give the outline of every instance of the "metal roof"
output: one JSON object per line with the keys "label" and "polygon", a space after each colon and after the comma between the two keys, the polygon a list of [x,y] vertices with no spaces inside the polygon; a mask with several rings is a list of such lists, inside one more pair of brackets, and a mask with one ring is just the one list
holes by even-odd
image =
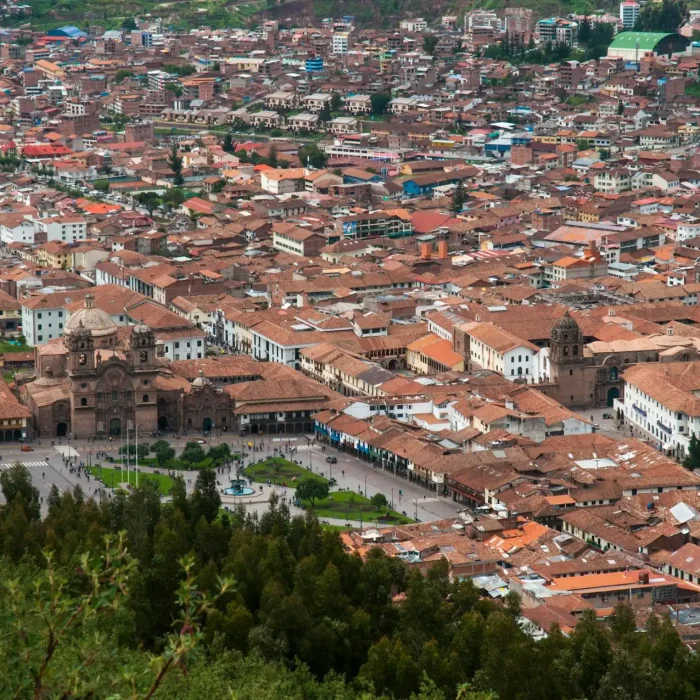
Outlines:
{"label": "metal roof", "polygon": [[653,32],[637,32],[631,31],[629,32],[620,32],[614,39],[609,48],[614,49],[636,49],[639,41],[639,50],[653,50],[656,45],[664,38],[673,35],[673,33]]}

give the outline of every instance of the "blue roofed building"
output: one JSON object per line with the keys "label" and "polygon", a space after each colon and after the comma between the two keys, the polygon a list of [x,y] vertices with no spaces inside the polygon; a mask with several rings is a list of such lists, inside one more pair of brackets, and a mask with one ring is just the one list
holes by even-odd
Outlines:
{"label": "blue roofed building", "polygon": [[52,37],[77,40],[87,38],[87,34],[75,26],[67,25],[62,27],[49,30],[46,34],[47,36]]}

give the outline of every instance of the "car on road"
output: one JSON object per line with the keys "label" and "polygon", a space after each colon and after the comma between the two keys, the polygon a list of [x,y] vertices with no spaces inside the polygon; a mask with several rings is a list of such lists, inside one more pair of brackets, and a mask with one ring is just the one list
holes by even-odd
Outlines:
{"label": "car on road", "polygon": [[326,457],[326,462],[332,464],[338,463],[337,462],[337,458],[334,456],[330,456]]}
{"label": "car on road", "polygon": [[26,445],[22,445],[21,450],[23,452],[29,452],[33,451],[34,448],[32,446],[28,445],[24,444]]}

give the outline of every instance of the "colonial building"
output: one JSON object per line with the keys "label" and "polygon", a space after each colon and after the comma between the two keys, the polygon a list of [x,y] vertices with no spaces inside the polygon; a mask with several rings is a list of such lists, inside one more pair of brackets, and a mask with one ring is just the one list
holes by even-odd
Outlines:
{"label": "colonial building", "polygon": [[[169,364],[152,329],[144,324],[119,327],[106,312],[94,306],[93,297],[87,294],[84,308],[73,313],[65,328],[64,337],[35,348],[36,379],[20,386],[21,399],[33,416],[33,436],[50,438],[70,435],[80,438],[109,435],[120,436],[133,429],[147,434],[160,430],[191,434],[245,430],[259,434],[313,431],[311,415],[339,395],[289,367],[253,362],[248,357],[226,358],[228,362],[208,360]],[[226,365],[221,370],[227,378],[237,377],[242,381],[234,386],[223,386],[214,365]],[[189,364],[202,363],[195,377]],[[205,375],[208,369],[217,385]]]}

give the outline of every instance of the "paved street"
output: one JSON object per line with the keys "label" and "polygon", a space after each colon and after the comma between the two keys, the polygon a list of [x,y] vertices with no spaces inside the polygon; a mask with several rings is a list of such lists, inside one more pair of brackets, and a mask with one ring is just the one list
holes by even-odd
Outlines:
{"label": "paved street", "polygon": [[[404,512],[410,517],[426,521],[454,517],[460,508],[451,499],[439,496],[390,473],[375,468],[354,457],[327,447],[324,453],[320,445],[311,445],[305,436],[297,436],[257,439],[255,451],[248,448],[248,443],[253,441],[252,437],[231,437],[225,436],[206,438],[205,449],[210,445],[228,441],[233,452],[246,452],[245,464],[273,454],[275,449],[284,451],[289,459],[289,446],[297,446],[297,452],[290,457],[314,472],[338,480],[334,489],[350,489],[371,496],[378,492],[383,493],[397,511]],[[64,490],[79,484],[88,495],[98,495],[97,481],[70,472],[63,462],[63,456],[77,456],[77,460],[86,464],[97,464],[96,453],[103,450],[115,458],[118,454],[119,442],[79,440],[52,445],[46,441],[33,443],[34,451],[22,452],[19,445],[3,445],[0,449],[0,471],[20,461],[28,468],[44,502],[44,509],[47,497],[53,484]],[[251,511],[264,512],[271,488],[263,487],[264,502],[256,502],[247,506]],[[178,440],[165,436],[179,454],[188,440],[203,439],[196,436],[182,437]],[[182,471],[182,475],[191,491],[197,476],[197,471]],[[221,489],[229,485],[229,474],[217,476]],[[325,459],[332,455],[338,459],[336,464],[328,464]],[[233,499],[225,498],[225,504],[232,507]],[[280,494],[292,490],[275,487]],[[155,438],[141,436],[144,442]],[[153,470],[141,466],[143,472]],[[262,443],[263,451],[256,448]],[[292,506],[294,513],[299,510]]]}

